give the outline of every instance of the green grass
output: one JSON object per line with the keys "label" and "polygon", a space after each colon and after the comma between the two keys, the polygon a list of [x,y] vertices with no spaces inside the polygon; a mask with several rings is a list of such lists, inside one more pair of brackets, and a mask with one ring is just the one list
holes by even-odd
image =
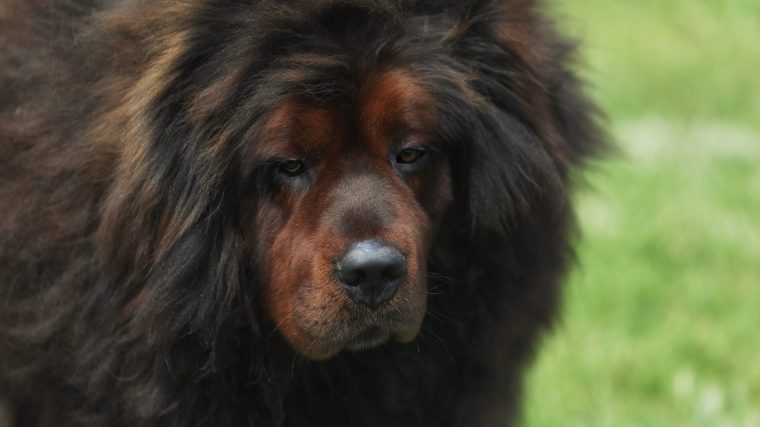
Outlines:
{"label": "green grass", "polygon": [[554,0],[555,11],[566,30],[583,41],[584,62],[588,65],[586,74],[596,87],[595,93],[614,118],[655,114],[677,119],[708,119],[737,122],[757,126],[760,119],[760,36],[760,1],[754,0],[584,0],[566,1]]}
{"label": "green grass", "polygon": [[610,117],[610,128],[622,153],[600,163],[587,174],[589,185],[576,196],[583,234],[579,249],[580,264],[569,281],[563,321],[547,341],[529,378],[525,425],[529,427],[580,426],[713,426],[760,427],[760,1],[666,1],[580,0],[558,4],[569,30],[585,39],[583,55],[592,68],[586,75],[595,85],[594,93]]}

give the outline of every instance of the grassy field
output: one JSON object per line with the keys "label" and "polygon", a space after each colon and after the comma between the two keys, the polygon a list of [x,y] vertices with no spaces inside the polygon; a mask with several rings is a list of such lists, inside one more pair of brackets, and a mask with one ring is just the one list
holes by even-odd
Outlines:
{"label": "grassy field", "polygon": [[641,1],[579,0],[554,3],[567,30],[584,40],[583,56],[595,96],[609,115],[609,126],[621,153],[600,162],[587,174],[589,185],[577,194],[583,237],[580,244],[580,261],[568,289],[563,321],[549,338],[529,378],[525,425],[529,427],[596,426],[677,426],[760,427],[760,0],[645,0]]}

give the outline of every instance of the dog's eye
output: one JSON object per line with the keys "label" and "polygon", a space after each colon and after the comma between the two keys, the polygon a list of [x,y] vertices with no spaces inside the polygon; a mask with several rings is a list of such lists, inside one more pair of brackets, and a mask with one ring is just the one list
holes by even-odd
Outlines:
{"label": "dog's eye", "polygon": [[416,148],[407,148],[400,151],[397,156],[396,160],[398,163],[407,164],[413,163],[417,161],[425,154],[424,150]]}
{"label": "dog's eye", "polygon": [[288,176],[294,177],[301,174],[305,171],[305,167],[304,162],[296,159],[290,159],[284,161],[280,163],[279,168],[281,172]]}

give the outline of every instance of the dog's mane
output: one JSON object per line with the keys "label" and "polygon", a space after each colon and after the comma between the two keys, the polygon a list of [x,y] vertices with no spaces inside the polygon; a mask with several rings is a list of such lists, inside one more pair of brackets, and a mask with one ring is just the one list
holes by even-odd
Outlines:
{"label": "dog's mane", "polygon": [[[581,93],[582,85],[572,69],[574,45],[557,35],[534,1],[420,1],[362,0],[306,1],[61,2],[53,11],[47,1],[18,1],[0,11],[0,176],[0,348],[0,377],[0,389],[10,386],[51,405],[34,410],[48,423],[64,412],[72,424],[106,424],[119,417],[125,425],[311,425],[305,414],[330,414],[338,408],[350,418],[373,426],[381,408],[393,408],[401,425],[430,422],[426,414],[438,413],[442,424],[480,415],[441,411],[473,377],[455,374],[451,390],[418,390],[441,371],[473,372],[497,361],[512,364],[511,375],[530,360],[539,332],[549,325],[557,309],[558,281],[573,257],[569,242],[573,227],[568,192],[570,170],[601,147],[594,108]],[[292,353],[261,314],[256,266],[242,259],[242,240],[237,226],[239,201],[250,189],[240,173],[243,142],[255,141],[270,110],[295,95],[314,103],[350,103],[358,82],[375,72],[400,67],[417,77],[434,100],[439,119],[435,137],[451,151],[455,203],[428,259],[432,291],[421,337],[409,345],[390,345],[360,353],[343,353],[325,363],[306,362]],[[519,395],[519,376],[504,376],[504,395]],[[368,371],[384,380],[379,385],[355,373]],[[478,352],[494,345],[495,333],[499,351]],[[517,412],[513,402],[502,410]]]}

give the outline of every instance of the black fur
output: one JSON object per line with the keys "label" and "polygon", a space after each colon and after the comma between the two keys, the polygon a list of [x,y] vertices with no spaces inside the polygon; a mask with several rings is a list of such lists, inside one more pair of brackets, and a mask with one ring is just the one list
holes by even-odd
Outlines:
{"label": "black fur", "polygon": [[[186,1],[2,0],[0,7],[0,395],[9,402],[16,426],[282,426],[474,426],[511,425],[518,420],[522,374],[557,310],[561,279],[572,257],[570,241],[573,224],[568,198],[568,173],[600,145],[594,113],[571,69],[573,47],[555,32],[534,1],[289,0],[275,1],[190,0]],[[358,353],[344,352],[325,362],[304,361],[285,344],[261,311],[256,280],[260,259],[246,260],[239,226],[241,198],[255,198],[240,171],[241,140],[255,140],[267,112],[288,96],[299,94],[317,103],[348,103],[363,75],[399,65],[411,68],[444,113],[435,136],[449,148],[455,196],[428,261],[432,287],[423,331],[414,343],[388,345]]]}

